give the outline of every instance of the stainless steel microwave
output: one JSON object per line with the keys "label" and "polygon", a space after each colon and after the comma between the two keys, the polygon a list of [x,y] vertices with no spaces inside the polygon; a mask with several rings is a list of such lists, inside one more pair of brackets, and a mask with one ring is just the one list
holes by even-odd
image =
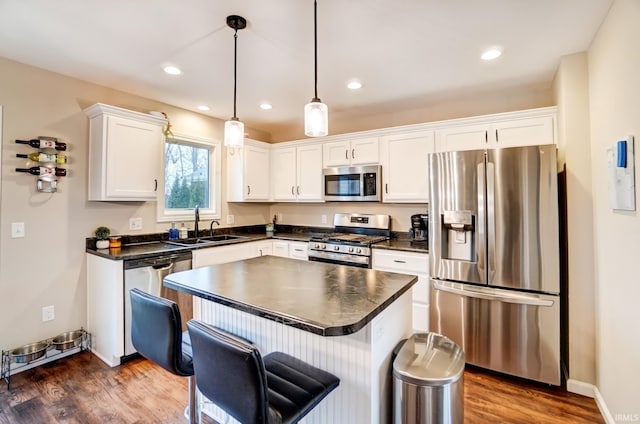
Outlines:
{"label": "stainless steel microwave", "polygon": [[323,170],[324,186],[324,197],[325,201],[381,201],[381,165],[365,166],[339,167],[326,168]]}

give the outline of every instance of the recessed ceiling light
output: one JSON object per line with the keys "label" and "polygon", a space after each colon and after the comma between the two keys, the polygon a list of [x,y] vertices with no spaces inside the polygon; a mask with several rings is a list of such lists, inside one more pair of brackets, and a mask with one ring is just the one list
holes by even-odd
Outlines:
{"label": "recessed ceiling light", "polygon": [[272,104],[266,102],[262,102],[259,107],[264,110],[271,110],[273,108]]}
{"label": "recessed ceiling light", "polygon": [[347,87],[352,90],[357,90],[361,88],[362,88],[363,84],[360,81],[356,80],[352,80],[347,83]]}
{"label": "recessed ceiling light", "polygon": [[481,59],[486,61],[493,60],[501,56],[502,52],[501,49],[497,48],[492,48],[483,52],[481,56]]}
{"label": "recessed ceiling light", "polygon": [[163,69],[165,73],[172,75],[178,75],[182,74],[182,72],[179,68],[175,66],[169,65],[170,66],[165,66]]}
{"label": "recessed ceiling light", "polygon": [[201,111],[209,111],[210,109],[210,107],[206,105],[201,105],[197,106],[197,109]]}

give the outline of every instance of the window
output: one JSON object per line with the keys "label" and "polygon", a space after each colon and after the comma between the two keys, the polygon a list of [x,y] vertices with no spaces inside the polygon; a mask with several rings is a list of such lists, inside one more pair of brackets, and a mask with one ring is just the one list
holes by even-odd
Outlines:
{"label": "window", "polygon": [[164,179],[160,185],[161,195],[158,202],[158,221],[162,222],[183,220],[192,222],[194,218],[193,210],[197,204],[200,210],[200,219],[220,219],[220,197],[221,187],[220,174],[221,146],[220,142],[176,134],[173,139],[165,141],[164,156]]}

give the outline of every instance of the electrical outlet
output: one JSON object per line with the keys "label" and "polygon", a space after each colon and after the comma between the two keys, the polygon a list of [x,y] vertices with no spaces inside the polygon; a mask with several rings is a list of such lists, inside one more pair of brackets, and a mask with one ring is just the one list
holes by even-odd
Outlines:
{"label": "electrical outlet", "polygon": [[42,321],[45,322],[54,320],[55,316],[55,309],[53,305],[49,305],[51,306],[46,306],[42,308]]}
{"label": "electrical outlet", "polygon": [[129,221],[129,229],[132,230],[142,230],[142,219],[141,217],[138,217],[134,218],[130,218]]}
{"label": "electrical outlet", "polygon": [[327,224],[327,215],[323,215],[325,214],[321,215],[321,223],[323,224]]}
{"label": "electrical outlet", "polygon": [[230,214],[228,215],[227,216],[227,224],[234,224],[235,220],[235,219],[234,215]]}
{"label": "electrical outlet", "polygon": [[277,213],[277,221],[281,223],[283,220],[283,214],[281,213]]}
{"label": "electrical outlet", "polygon": [[25,236],[25,226],[24,222],[13,222],[11,225],[11,237],[14,238],[24,238]]}

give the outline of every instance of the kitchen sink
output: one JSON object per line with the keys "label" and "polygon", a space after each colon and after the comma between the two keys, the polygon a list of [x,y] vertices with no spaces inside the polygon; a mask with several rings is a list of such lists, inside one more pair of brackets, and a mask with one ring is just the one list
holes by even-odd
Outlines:
{"label": "kitchen sink", "polygon": [[168,240],[163,242],[170,244],[182,246],[186,246],[205,245],[216,244],[229,241],[239,240],[246,239],[246,236],[231,235],[225,234],[209,236],[202,237],[192,238],[176,240]]}

